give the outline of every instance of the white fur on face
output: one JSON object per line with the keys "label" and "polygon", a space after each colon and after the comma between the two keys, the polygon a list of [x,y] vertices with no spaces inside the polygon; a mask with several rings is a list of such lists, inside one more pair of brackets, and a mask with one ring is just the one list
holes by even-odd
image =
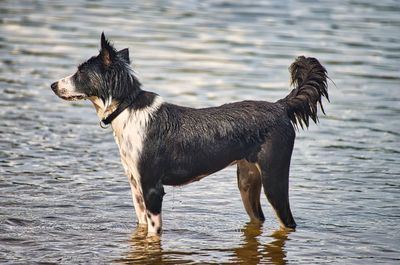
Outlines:
{"label": "white fur on face", "polygon": [[56,92],[58,96],[66,100],[77,100],[86,98],[86,94],[76,91],[76,88],[72,79],[73,75],[70,75],[58,81],[58,88]]}
{"label": "white fur on face", "polygon": [[59,82],[58,84],[61,89],[64,89],[68,91],[74,91],[75,89],[75,87],[72,81],[72,76],[74,75],[69,75],[71,76],[68,76],[58,81]]}

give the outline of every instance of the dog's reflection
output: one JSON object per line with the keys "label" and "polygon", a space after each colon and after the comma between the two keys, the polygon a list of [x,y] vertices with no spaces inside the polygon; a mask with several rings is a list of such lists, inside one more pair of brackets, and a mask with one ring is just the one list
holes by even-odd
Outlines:
{"label": "dog's reflection", "polygon": [[159,236],[153,237],[147,237],[147,226],[138,226],[133,232],[131,237],[130,244],[130,249],[126,256],[120,260],[121,263],[126,264],[163,264],[163,254],[161,246],[161,241]]}
{"label": "dog's reflection", "polygon": [[[286,258],[285,243],[291,230],[281,229],[275,230],[270,236],[265,238],[267,240],[272,238],[272,241],[265,243],[260,243],[264,238],[259,238],[263,232],[261,224],[253,223],[248,223],[241,229],[242,235],[242,243],[236,248],[224,250],[224,252],[232,252],[233,257],[231,261],[226,263],[222,262],[219,264],[264,264],[264,263],[280,265],[286,264]],[[146,228],[138,227],[133,233],[130,242],[130,250],[125,257],[118,261],[123,264],[182,264],[198,262],[190,259],[191,253],[180,253],[173,250],[163,251],[160,237],[147,238]]]}
{"label": "dog's reflection", "polygon": [[238,263],[243,264],[266,264],[264,263],[281,265],[286,264],[286,252],[284,248],[290,230],[282,228],[274,231],[270,236],[273,240],[269,242],[261,244],[259,236],[260,236],[262,232],[262,225],[257,223],[247,223],[242,230],[243,236],[243,242],[238,248],[234,249],[234,253],[237,259]]}

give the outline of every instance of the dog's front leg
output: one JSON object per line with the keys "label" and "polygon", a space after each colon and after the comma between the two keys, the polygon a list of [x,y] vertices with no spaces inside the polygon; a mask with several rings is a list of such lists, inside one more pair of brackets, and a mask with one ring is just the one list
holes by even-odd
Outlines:
{"label": "dog's front leg", "polygon": [[151,213],[150,211],[147,211],[147,230],[148,228],[147,235],[150,236],[157,236],[161,235],[162,229],[162,219],[161,212],[158,214]]}
{"label": "dog's front leg", "polygon": [[163,196],[165,195],[164,188],[160,182],[153,184],[145,181],[142,185],[143,192],[147,214],[146,214],[148,230],[148,236],[160,235],[162,231],[162,220],[161,213]]}
{"label": "dog's front leg", "polygon": [[131,189],[133,202],[136,214],[137,220],[139,226],[144,225],[142,226],[147,226],[146,208],[144,202],[143,193],[140,188],[137,180],[131,175],[129,182],[130,182]]}

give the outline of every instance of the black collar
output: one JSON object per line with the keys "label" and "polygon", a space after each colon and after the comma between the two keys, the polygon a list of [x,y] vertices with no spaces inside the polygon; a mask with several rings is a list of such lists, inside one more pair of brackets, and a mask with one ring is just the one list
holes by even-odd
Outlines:
{"label": "black collar", "polygon": [[107,117],[101,120],[101,124],[108,125],[121,113],[128,107],[132,104],[129,102],[127,102],[125,101],[120,104],[119,105],[114,112],[113,112]]}

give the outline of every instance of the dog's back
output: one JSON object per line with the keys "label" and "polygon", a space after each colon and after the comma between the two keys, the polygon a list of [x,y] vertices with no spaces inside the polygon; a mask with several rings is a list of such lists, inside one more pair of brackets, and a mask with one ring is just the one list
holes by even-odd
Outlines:
{"label": "dog's back", "polygon": [[[168,104],[164,104],[157,112],[149,125],[142,155],[142,172],[149,172],[149,168],[155,169],[160,168],[164,177],[163,184],[172,185],[179,185],[189,182],[195,176],[204,176],[215,172],[238,160],[245,159],[254,162],[261,145],[270,136],[272,131],[278,129],[286,133],[288,137],[294,137],[293,127],[282,105],[263,101],[243,101],[210,108],[195,109]],[[149,161],[149,157],[158,157],[158,165],[154,167],[154,161]]]}

